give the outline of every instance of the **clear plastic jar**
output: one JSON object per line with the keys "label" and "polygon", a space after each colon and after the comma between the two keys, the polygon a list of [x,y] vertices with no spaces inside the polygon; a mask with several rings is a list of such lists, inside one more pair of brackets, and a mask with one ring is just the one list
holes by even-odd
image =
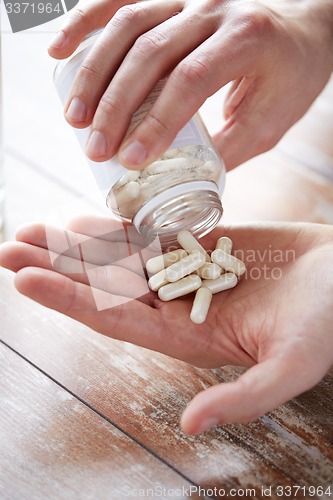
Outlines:
{"label": "clear plastic jar", "polygon": [[[225,176],[225,167],[215,148],[198,112],[192,118],[179,133],[169,149],[156,161],[140,171],[129,171],[119,161],[117,155],[107,162],[95,162],[88,159],[91,169],[110,209],[120,219],[131,222],[147,241],[153,241],[157,235],[162,246],[175,244],[178,232],[184,229],[191,231],[196,237],[203,236],[212,230],[221,218],[223,211],[220,197],[224,188]],[[54,81],[63,104],[67,101],[72,83],[79,68],[91,47],[100,33],[96,32],[86,39],[69,59],[58,63],[54,75]],[[133,117],[129,130],[135,127],[151,108],[164,85],[165,81],[161,80]],[[89,127],[85,129],[74,129],[83,148],[89,135]]]}

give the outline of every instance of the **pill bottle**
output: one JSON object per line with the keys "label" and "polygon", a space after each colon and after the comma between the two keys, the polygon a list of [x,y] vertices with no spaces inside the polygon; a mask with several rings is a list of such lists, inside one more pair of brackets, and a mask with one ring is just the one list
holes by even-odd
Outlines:
{"label": "pill bottle", "polygon": [[[158,237],[161,245],[165,247],[175,244],[177,232],[186,229],[199,238],[215,228],[223,213],[221,198],[225,180],[225,167],[215,148],[198,112],[180,131],[170,147],[159,159],[140,171],[130,171],[121,164],[117,155],[105,162],[95,162],[87,159],[99,187],[109,209],[119,218],[133,223],[140,234],[149,242]],[[98,30],[85,39],[71,57],[57,64],[54,74],[54,80],[58,93],[63,104],[67,101],[72,83],[84,59],[102,30]],[[139,123],[151,108],[165,84],[165,80],[161,80],[134,115],[129,128],[128,133]],[[89,127],[82,129],[74,129],[83,148],[89,136]]]}

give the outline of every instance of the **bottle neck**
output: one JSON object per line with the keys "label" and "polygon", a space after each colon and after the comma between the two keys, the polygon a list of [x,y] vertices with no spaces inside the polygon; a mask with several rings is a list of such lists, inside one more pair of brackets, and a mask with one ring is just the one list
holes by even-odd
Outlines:
{"label": "bottle neck", "polygon": [[182,230],[189,230],[196,238],[201,237],[210,232],[217,224],[222,216],[223,210],[217,187],[214,183],[203,183],[212,185],[210,190],[208,186],[202,186],[200,189],[190,190],[172,197],[171,199],[160,201],[159,205],[151,208],[145,207],[145,214],[140,218],[140,210],[132,220],[138,231],[149,244],[158,238],[159,243],[164,250],[166,250],[177,245],[177,234]]}

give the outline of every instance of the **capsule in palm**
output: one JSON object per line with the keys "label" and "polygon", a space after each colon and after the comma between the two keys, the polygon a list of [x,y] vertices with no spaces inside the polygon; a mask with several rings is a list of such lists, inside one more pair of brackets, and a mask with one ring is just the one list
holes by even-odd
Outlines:
{"label": "capsule in palm", "polygon": [[238,281],[237,277],[235,274],[231,273],[225,273],[218,278],[214,280],[203,280],[202,286],[207,288],[214,294],[230,289],[236,286]]}
{"label": "capsule in palm", "polygon": [[166,279],[170,282],[175,282],[197,270],[205,263],[205,257],[200,251],[196,251],[188,255],[184,258],[173,264],[166,269]]}
{"label": "capsule in palm", "polygon": [[176,282],[167,284],[163,286],[158,290],[158,294],[159,298],[163,301],[169,301],[177,298],[191,293],[201,287],[202,281],[200,277],[196,275],[191,275],[183,278]]}
{"label": "capsule in palm", "polygon": [[146,263],[146,268],[149,273],[153,274],[157,273],[173,264],[182,259],[188,255],[186,251],[182,249],[178,249],[173,251],[172,251],[162,255],[159,255],[150,259]]}
{"label": "capsule in palm", "polygon": [[220,249],[217,249],[212,252],[211,258],[213,262],[221,266],[225,271],[235,273],[238,277],[245,273],[246,269],[244,262],[231,255]]}
{"label": "capsule in palm", "polygon": [[200,287],[197,291],[195,297],[190,315],[191,321],[197,324],[200,324],[204,322],[207,316],[212,299],[212,292],[209,288],[205,287]]}
{"label": "capsule in palm", "polygon": [[197,270],[197,274],[203,279],[216,279],[220,276],[221,272],[221,268],[218,264],[214,263],[205,263],[202,267]]}
{"label": "capsule in palm", "polygon": [[205,256],[205,261],[210,262],[211,260],[208,253],[206,251],[202,246],[190,232],[186,230],[183,230],[178,233],[177,238],[178,241],[182,248],[184,249],[189,253],[191,253],[195,251],[199,251],[201,253]]}
{"label": "capsule in palm", "polygon": [[215,249],[219,249],[222,250],[228,254],[231,254],[233,245],[232,240],[228,237],[224,236],[224,237],[219,238],[217,242],[216,247]]}
{"label": "capsule in palm", "polygon": [[149,278],[148,284],[149,288],[153,291],[158,291],[160,287],[161,287],[165,285],[170,282],[166,279],[164,268],[162,270]]}

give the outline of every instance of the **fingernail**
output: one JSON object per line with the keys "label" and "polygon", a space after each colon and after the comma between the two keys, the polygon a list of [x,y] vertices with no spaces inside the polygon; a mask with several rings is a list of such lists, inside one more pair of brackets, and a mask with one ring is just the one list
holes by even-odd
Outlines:
{"label": "fingernail", "polygon": [[87,114],[87,108],[85,104],[82,100],[77,97],[74,97],[71,102],[67,110],[66,114],[68,118],[72,121],[77,122],[82,122],[86,120]]}
{"label": "fingernail", "polygon": [[196,433],[198,434],[209,430],[210,429],[218,425],[219,425],[220,421],[221,420],[215,417],[211,417],[213,418],[209,418],[203,421],[199,427]]}
{"label": "fingernail", "polygon": [[86,148],[86,152],[88,156],[92,156],[96,157],[103,156],[106,154],[107,149],[107,145],[106,140],[104,134],[99,131],[93,131],[90,136],[87,143]]}
{"label": "fingernail", "polygon": [[142,164],[146,160],[147,156],[147,151],[145,147],[138,141],[133,142],[128,144],[125,148],[121,150],[119,156],[121,161],[125,164],[129,166],[138,166]]}
{"label": "fingernail", "polygon": [[49,46],[49,48],[54,48],[58,49],[62,48],[65,43],[65,33],[62,31],[58,31],[55,36],[51,42]]}

